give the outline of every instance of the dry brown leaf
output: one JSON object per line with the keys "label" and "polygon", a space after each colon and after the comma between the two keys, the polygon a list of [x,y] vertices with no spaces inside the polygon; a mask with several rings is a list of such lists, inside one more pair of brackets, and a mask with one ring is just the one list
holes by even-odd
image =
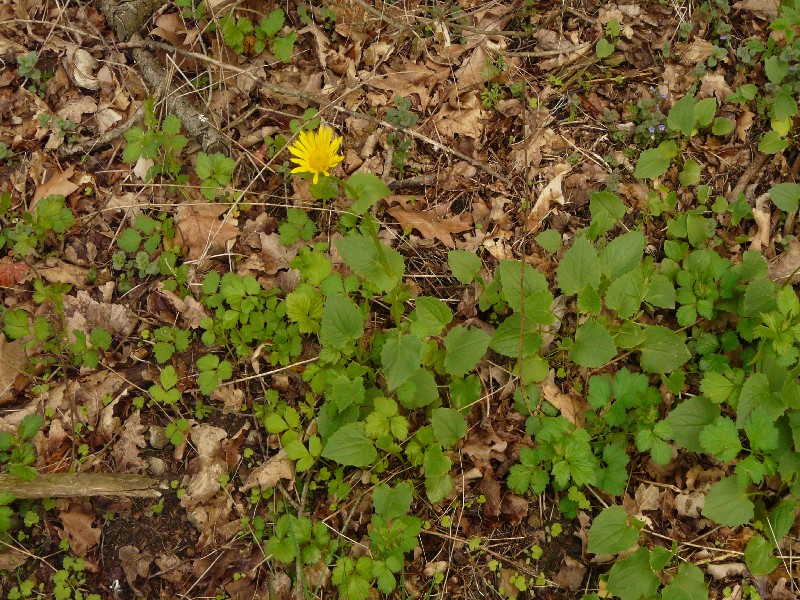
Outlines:
{"label": "dry brown leaf", "polygon": [[459,136],[476,140],[480,140],[483,136],[488,118],[488,114],[481,104],[475,91],[464,96],[459,106],[455,108],[448,103],[444,103],[439,110],[433,117],[437,132],[443,136],[452,140]]}
{"label": "dry brown leaf", "polygon": [[99,61],[88,52],[81,48],[77,48],[72,56],[72,75],[75,82],[81,88],[92,90],[98,90],[100,87],[100,83],[95,74],[99,65]]}
{"label": "dry brown leaf", "polygon": [[147,446],[146,441],[143,434],[145,429],[141,422],[141,413],[137,409],[125,422],[122,432],[119,439],[114,445],[112,451],[112,455],[115,461],[116,472],[137,471],[147,467],[147,462],[139,457],[139,451]]}
{"label": "dry brown leaf", "polygon": [[[0,551],[0,571],[13,572],[21,565],[25,563],[29,558],[28,554],[20,552],[11,546],[6,545],[2,551]],[[2,43],[0,43],[0,48],[2,47]]]}
{"label": "dry brown leaf", "polygon": [[187,492],[181,499],[181,506],[190,507],[211,500],[220,489],[220,478],[227,470],[227,465],[221,443],[227,436],[226,430],[206,424],[198,424],[191,428],[190,433],[191,440],[197,452],[197,457],[191,461],[187,469],[187,475],[184,480]]}
{"label": "dry brown leaf", "polygon": [[542,392],[546,400],[559,410],[562,416],[575,425],[582,427],[585,413],[585,402],[579,397],[570,395],[569,393],[563,393],[555,383],[555,371],[551,369],[547,378],[541,385]]}
{"label": "dry brown leaf", "polygon": [[136,582],[137,578],[146,579],[149,575],[150,567],[153,557],[148,554],[141,554],[138,548],[131,545],[119,547],[118,556],[129,586],[139,595],[141,595],[136,586]]}
{"label": "dry brown leaf", "polygon": [[777,16],[780,0],[741,0],[733,5],[733,9],[747,11],[752,13],[756,17],[769,21],[773,21]]}
{"label": "dry brown leaf", "polygon": [[460,233],[471,229],[470,218],[464,216],[441,219],[434,211],[425,211],[409,210],[398,206],[386,211],[395,218],[404,229],[417,229],[425,239],[438,239],[450,248],[455,248],[455,243],[450,235],[454,233]]}
{"label": "dry brown leaf", "polygon": [[517,526],[521,524],[529,509],[529,502],[524,498],[512,493],[507,493],[503,498],[501,504],[501,511],[504,516],[508,518],[509,522],[512,526]]}
{"label": "dry brown leaf", "polygon": [[191,261],[206,255],[227,252],[229,242],[236,238],[239,232],[233,220],[229,217],[223,221],[218,220],[220,216],[228,210],[227,206],[216,204],[182,204],[176,210],[176,243],[189,248],[188,257]]}
{"label": "dry brown leaf", "polygon": [[252,471],[243,485],[240,489],[245,492],[255,487],[266,489],[274,488],[280,480],[288,480],[291,484],[294,480],[295,474],[293,461],[287,457],[285,450],[281,449],[278,453],[269,459],[253,471]]}
{"label": "dry brown leaf", "polygon": [[572,167],[567,163],[562,163],[552,167],[555,174],[552,180],[548,183],[539,195],[527,218],[526,225],[529,232],[534,233],[538,231],[544,220],[550,212],[552,203],[555,203],[563,206],[565,201],[562,189],[562,180],[564,176],[571,171]]}
{"label": "dry brown leaf", "polygon": [[434,88],[447,80],[450,71],[446,68],[430,62],[423,64],[405,58],[402,63],[385,75],[370,77],[367,81],[367,86],[397,94],[402,90],[402,95],[406,97],[414,95],[418,97],[420,110],[425,111],[432,99]]}
{"label": "dry brown leaf", "polygon": [[133,331],[137,324],[137,320],[124,305],[98,302],[93,299],[86,290],[79,290],[75,297],[67,295],[64,296],[64,310],[67,326],[67,334],[70,339],[74,339],[73,331],[77,329],[87,334],[87,340],[92,329],[100,327],[107,329],[112,335],[121,339],[127,338]]}
{"label": "dry brown leaf", "polygon": [[737,138],[741,141],[746,141],[748,138],[748,133],[754,122],[755,114],[747,109],[744,109],[737,119],[735,131]]}
{"label": "dry brown leaf", "polygon": [[723,72],[718,71],[714,73],[708,73],[702,78],[700,91],[701,95],[710,97],[715,96],[722,103],[734,92],[726,81]]}
{"label": "dry brown leaf", "polygon": [[696,37],[692,44],[680,55],[680,62],[685,66],[693,67],[695,65],[703,62],[711,56],[715,51],[715,46],[708,41],[700,37]]}
{"label": "dry brown leaf", "polygon": [[52,195],[59,195],[68,196],[73,192],[78,189],[78,185],[70,181],[74,174],[75,165],[71,165],[62,172],[54,174],[48,181],[41,185],[37,185],[29,209],[32,211],[38,203],[40,199]]}
{"label": "dry brown leaf", "polygon": [[76,99],[72,99],[64,104],[57,112],[57,116],[71,120],[77,123],[81,123],[83,114],[94,114],[97,110],[97,104],[95,100],[87,96],[83,96]]}
{"label": "dry brown leaf", "polygon": [[77,556],[82,557],[93,547],[99,543],[103,531],[98,527],[93,527],[95,515],[90,506],[76,503],[72,503],[67,510],[62,510],[59,514],[62,526],[63,539],[68,539],[71,549]]}
{"label": "dry brown leaf", "polygon": [[793,285],[800,283],[800,242],[795,239],[790,242],[788,251],[780,255],[769,267],[769,277],[774,281],[782,285],[789,283]]}
{"label": "dry brown leaf", "polygon": [[573,592],[577,592],[582,586],[583,578],[587,568],[583,564],[569,556],[565,556],[563,565],[557,574],[553,577],[553,581],[560,587],[569,589]]}
{"label": "dry brown leaf", "polygon": [[158,282],[156,286],[160,294],[168,303],[172,305],[180,317],[181,323],[186,327],[190,329],[197,329],[200,325],[200,321],[208,315],[206,308],[199,302],[192,297],[188,295],[183,299],[173,292],[165,289],[163,282]]}
{"label": "dry brown leaf", "polygon": [[14,385],[18,378],[27,379],[25,375],[24,370],[28,363],[28,358],[26,354],[21,340],[16,340],[12,342],[8,342],[3,334],[0,332],[0,406],[12,400],[13,396]]}
{"label": "dry brown leaf", "polygon": [[724,563],[720,564],[711,564],[707,566],[707,572],[713,579],[718,581],[731,576],[739,576],[744,574],[747,570],[747,566],[743,563]]}

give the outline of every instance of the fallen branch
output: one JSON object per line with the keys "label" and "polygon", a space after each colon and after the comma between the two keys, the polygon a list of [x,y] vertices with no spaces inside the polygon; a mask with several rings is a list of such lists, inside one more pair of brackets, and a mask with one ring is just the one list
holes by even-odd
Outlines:
{"label": "fallen branch", "polygon": [[32,499],[66,497],[112,496],[121,496],[151,498],[158,498],[162,494],[156,489],[158,481],[146,476],[134,474],[94,473],[47,473],[37,476],[33,481],[25,481],[7,474],[0,474],[0,489],[18,499]]}

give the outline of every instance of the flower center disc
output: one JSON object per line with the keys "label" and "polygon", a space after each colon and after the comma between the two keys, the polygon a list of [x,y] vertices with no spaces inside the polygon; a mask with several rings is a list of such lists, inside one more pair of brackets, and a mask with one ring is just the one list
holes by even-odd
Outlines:
{"label": "flower center disc", "polygon": [[320,148],[318,148],[310,153],[308,160],[309,165],[315,172],[322,173],[329,167],[329,159],[328,152]]}

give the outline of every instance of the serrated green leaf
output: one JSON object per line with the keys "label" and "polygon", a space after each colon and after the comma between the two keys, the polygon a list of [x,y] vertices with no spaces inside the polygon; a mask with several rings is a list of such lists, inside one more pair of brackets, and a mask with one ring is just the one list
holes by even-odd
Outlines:
{"label": "serrated green leaf", "polygon": [[437,298],[422,296],[415,300],[416,309],[411,316],[411,325],[410,330],[413,335],[422,338],[433,336],[438,336],[442,331],[452,320],[453,316],[452,312],[446,304]]}
{"label": "serrated green leaf", "polygon": [[647,598],[656,593],[661,582],[650,566],[650,552],[645,548],[639,548],[627,557],[616,561],[609,572],[608,583],[608,590],[622,600],[640,600]]}
{"label": "serrated green leaf", "polygon": [[499,354],[515,358],[522,356],[530,356],[538,353],[542,343],[542,338],[533,322],[528,319],[523,319],[521,314],[514,313],[500,324],[492,336],[490,347]]}
{"label": "serrated green leaf", "polygon": [[435,403],[439,398],[439,394],[438,389],[434,375],[426,369],[418,369],[396,390],[397,397],[401,404],[407,409],[412,410]]}
{"label": "serrated green leaf", "polygon": [[662,600],[704,600],[708,598],[708,587],[705,582],[703,573],[700,568],[691,563],[682,563],[679,568],[677,575],[673,578],[671,582],[662,589]]}
{"label": "serrated green leaf", "polygon": [[673,105],[667,117],[666,126],[671,129],[680,132],[686,136],[690,136],[694,129],[696,121],[695,110],[695,101],[693,96],[686,95]]}
{"label": "serrated green leaf", "polygon": [[639,231],[631,231],[614,239],[601,251],[599,258],[600,266],[603,273],[608,279],[612,281],[618,277],[635,269],[641,260],[646,243],[646,237]]}
{"label": "serrated green leaf", "polygon": [[691,355],[680,335],[662,326],[652,326],[645,329],[644,333],[645,341],[639,348],[641,353],[640,364],[645,371],[656,373],[669,373],[682,365],[690,359]]}
{"label": "serrated green leaf", "polygon": [[794,183],[786,182],[773,186],[769,191],[772,202],[780,209],[786,212],[797,211],[800,198],[800,185]]}
{"label": "serrated green leaf", "polygon": [[705,427],[716,420],[720,415],[720,408],[703,396],[695,396],[686,400],[671,411],[664,420],[673,430],[672,439],[685,449],[694,452],[703,452],[703,448],[700,442],[700,434]]}
{"label": "serrated green leaf", "polygon": [[127,252],[136,252],[139,248],[142,238],[139,232],[131,228],[127,228],[122,231],[118,238],[117,242],[120,249]]}
{"label": "serrated green leaf", "polygon": [[358,215],[362,215],[376,203],[390,194],[391,192],[387,185],[376,175],[372,173],[357,171],[347,179],[344,186],[347,197],[354,201],[350,207],[350,211]]}
{"label": "serrated green leaf", "polygon": [[321,324],[320,339],[323,345],[328,345],[337,350],[342,350],[350,344],[361,338],[364,330],[363,326],[364,320],[361,312],[351,299],[341,294],[335,293],[328,296],[325,303]]}
{"label": "serrated green leaf", "polygon": [[626,213],[625,205],[619,197],[611,192],[602,191],[600,192],[593,192],[590,196],[590,211],[592,218],[589,233],[591,239],[595,239],[609,230]]}
{"label": "serrated green leaf", "polygon": [[735,423],[727,417],[719,417],[712,423],[703,428],[700,434],[700,443],[704,450],[722,462],[729,462],[735,458],[742,449]]}
{"label": "serrated green leaf", "polygon": [[763,537],[757,534],[750,539],[745,549],[744,555],[746,564],[751,574],[755,576],[765,576],[770,574],[781,562],[779,558],[773,556],[771,544]]}
{"label": "serrated green leaf", "polygon": [[401,516],[407,514],[410,509],[413,497],[413,487],[410,482],[404,481],[393,488],[386,484],[380,484],[376,486],[373,495],[373,505],[376,513],[386,520],[393,519]]}
{"label": "serrated green leaf", "polygon": [[491,340],[488,334],[477,328],[468,328],[458,325],[450,330],[444,340],[444,344],[446,351],[444,362],[444,366],[447,373],[458,378],[473,369],[484,355]]}

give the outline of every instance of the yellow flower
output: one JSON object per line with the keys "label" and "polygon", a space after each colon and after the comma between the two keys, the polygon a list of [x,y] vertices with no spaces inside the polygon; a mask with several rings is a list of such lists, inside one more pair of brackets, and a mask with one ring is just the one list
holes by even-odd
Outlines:
{"label": "yellow flower", "polygon": [[344,157],[337,154],[342,141],[342,137],[333,138],[333,129],[321,125],[317,132],[300,131],[298,138],[289,148],[290,153],[295,156],[291,160],[298,165],[290,173],[313,173],[313,184],[317,183],[320,175],[328,176],[330,170],[341,162]]}

